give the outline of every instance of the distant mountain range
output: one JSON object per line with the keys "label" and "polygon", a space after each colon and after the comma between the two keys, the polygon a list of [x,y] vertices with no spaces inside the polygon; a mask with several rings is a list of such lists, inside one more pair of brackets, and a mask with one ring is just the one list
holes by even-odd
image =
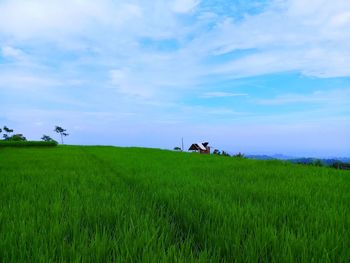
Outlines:
{"label": "distant mountain range", "polygon": [[261,160],[284,160],[289,161],[295,163],[311,164],[317,160],[319,160],[325,165],[331,165],[338,162],[346,163],[350,163],[350,158],[339,157],[329,158],[320,158],[302,157],[298,157],[288,156],[280,154],[270,155],[246,155],[247,158]]}

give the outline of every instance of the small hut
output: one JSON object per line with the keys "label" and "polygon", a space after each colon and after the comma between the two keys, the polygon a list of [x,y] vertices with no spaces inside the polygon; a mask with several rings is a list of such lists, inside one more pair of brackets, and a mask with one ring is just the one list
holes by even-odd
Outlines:
{"label": "small hut", "polygon": [[199,152],[201,154],[210,154],[210,147],[207,145],[210,143],[206,142],[203,142],[205,143],[193,143],[188,150],[191,151]]}

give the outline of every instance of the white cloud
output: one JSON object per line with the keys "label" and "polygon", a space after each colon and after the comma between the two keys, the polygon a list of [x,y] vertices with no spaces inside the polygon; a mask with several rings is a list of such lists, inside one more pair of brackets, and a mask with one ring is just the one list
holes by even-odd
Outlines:
{"label": "white cloud", "polygon": [[30,91],[62,85],[63,81],[53,78],[48,77],[50,76],[42,76],[28,72],[10,71],[2,71],[0,74],[0,89],[9,90],[9,89],[16,90],[23,90],[27,92]]}
{"label": "white cloud", "polygon": [[2,55],[6,58],[12,58],[18,60],[22,60],[25,56],[24,52],[22,50],[14,48],[10,46],[3,46],[1,49],[1,51]]}
{"label": "white cloud", "polygon": [[113,87],[115,87],[120,93],[131,96],[136,96],[144,98],[149,98],[152,94],[152,90],[148,88],[147,88],[141,83],[136,80],[133,79],[133,76],[130,75],[130,70],[128,69],[115,69],[110,71],[110,81]]}
{"label": "white cloud", "polygon": [[194,9],[200,2],[199,0],[175,0],[172,5],[173,10],[178,13],[186,13]]}
{"label": "white cloud", "polygon": [[332,17],[330,23],[332,27],[342,27],[349,26],[350,22],[350,12],[348,11],[344,12],[342,12]]}
{"label": "white cloud", "polygon": [[193,119],[193,116],[195,116],[201,120],[206,120],[207,124],[208,123],[212,122],[211,118],[208,118],[208,116],[213,115],[215,115],[215,117],[222,117],[227,118],[233,117],[246,116],[247,114],[243,112],[240,112],[235,110],[230,107],[222,107],[218,106],[214,107],[202,106],[181,106],[183,107],[179,107],[179,109],[182,114],[181,118],[184,119],[195,122],[196,120]]}
{"label": "white cloud", "polygon": [[88,36],[96,29],[96,26],[112,27],[116,29],[127,26],[127,22],[142,16],[142,12],[138,5],[123,3],[114,3],[107,0],[97,1],[84,1],[74,0],[70,1],[66,0],[60,1],[44,1],[34,0],[30,1],[16,0],[6,0],[1,2],[0,7],[0,32],[21,39],[29,39],[38,38],[44,40],[53,40],[58,41],[63,37],[74,37],[75,34]]}
{"label": "white cloud", "polygon": [[[178,0],[170,4],[163,1],[150,2],[138,0],[128,3],[105,0],[97,2],[93,1],[38,1],[8,0],[0,3],[0,34],[13,41],[12,49],[17,49],[15,44],[23,44],[23,39],[43,43],[52,41],[60,47],[97,53],[93,63],[112,64],[108,71],[120,67],[128,67],[133,80],[146,75],[139,68],[147,68],[147,76],[154,75],[145,86],[151,89],[165,82],[179,84],[176,86],[189,86],[207,75],[214,75],[234,77],[245,77],[287,71],[299,71],[306,75],[321,77],[350,76],[350,31],[346,29],[350,22],[350,2],[343,0],[333,2],[317,0],[304,1],[298,0],[272,1],[261,13],[246,16],[241,20],[237,21],[227,15],[221,16],[213,14],[208,17],[207,12],[201,13],[199,0]],[[178,50],[161,55],[143,50],[140,41],[144,36],[155,41],[162,40],[170,40],[179,43]],[[244,55],[212,65],[204,64],[203,60],[209,57],[218,57],[242,50],[252,50]],[[185,13],[195,11],[192,22],[184,23],[175,13]],[[159,84],[159,75],[165,75]],[[170,72],[177,72],[175,79]]]}
{"label": "white cloud", "polygon": [[212,71],[238,77],[250,76],[287,71],[299,71],[307,75],[319,77],[337,77],[350,75],[350,31],[346,29],[349,23],[348,16],[350,9],[350,1],[340,0],[335,2],[325,1],[311,1],[291,0],[289,1],[275,1],[260,14],[248,16],[239,21],[227,17],[219,20],[214,28],[195,39],[192,45],[194,52],[202,54],[223,55],[244,50],[251,50],[245,55],[213,66]]}
{"label": "white cloud", "polygon": [[[0,62],[0,85],[1,99],[13,98],[17,94],[26,94],[35,102],[35,98],[29,95],[36,92],[43,97],[57,98],[56,107],[68,106],[74,110],[45,115],[47,105],[38,103],[38,111],[32,113],[45,127],[50,119],[69,120],[69,126],[78,121],[79,127],[84,127],[84,123],[99,123],[104,127],[124,121],[139,123],[151,120],[155,123],[213,122],[221,118],[227,121],[239,118],[254,122],[262,116],[245,114],[228,107],[191,106],[183,98],[189,94],[207,98],[243,97],[248,95],[234,90],[235,85],[229,90],[217,85],[229,79],[291,71],[318,78],[350,76],[350,18],[350,2],[346,0],[329,1],[325,0],[271,0],[260,13],[248,14],[237,19],[229,13],[225,15],[201,10],[201,2],[197,0],[153,1],[140,0],[124,1],[103,0],[99,1],[63,0],[40,1],[36,0],[0,0],[0,26],[1,56],[6,59]],[[287,94],[253,102],[263,105],[282,105],[315,103],[325,105],[321,112],[309,114],[310,119],[322,116],[331,108],[339,108],[338,101],[344,109],[350,94],[344,95],[345,89],[329,93],[321,91],[310,94]],[[9,114],[7,118],[18,119],[27,112],[24,108],[16,116]],[[305,117],[299,113],[294,116],[287,115],[284,119]],[[283,117],[278,116],[270,122],[280,122]],[[281,86],[281,93],[286,93],[285,88]],[[247,91],[250,98],[255,92]],[[32,120],[28,117],[28,127]]]}
{"label": "white cloud", "polygon": [[314,92],[311,94],[290,94],[280,95],[274,98],[268,99],[260,99],[256,100],[257,103],[263,105],[274,105],[279,106],[277,105],[299,104],[297,105],[304,104],[316,104],[327,105],[333,107],[333,108],[342,106],[347,105],[350,100],[350,89],[335,89],[337,90],[319,91]]}

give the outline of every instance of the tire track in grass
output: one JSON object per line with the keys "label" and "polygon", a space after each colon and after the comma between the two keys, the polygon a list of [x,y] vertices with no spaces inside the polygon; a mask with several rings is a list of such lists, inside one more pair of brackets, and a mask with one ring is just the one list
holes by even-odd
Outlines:
{"label": "tire track in grass", "polygon": [[[169,205],[159,199],[155,199],[150,192],[146,191],[141,185],[137,183],[137,178],[133,179],[124,175],[121,171],[117,169],[109,162],[100,157],[96,154],[84,149],[84,154],[90,157],[91,161],[96,163],[110,173],[117,176],[127,188],[127,192],[133,196],[137,194],[138,199],[134,201],[138,201],[137,209],[141,215],[150,210],[152,211],[155,216],[159,221],[153,220],[153,224],[157,225],[161,224],[162,231],[170,231],[170,233],[157,232],[157,237],[153,236],[149,243],[158,240],[167,239],[167,234],[169,235],[170,243],[166,245],[167,252],[174,253],[173,249],[176,248],[177,252],[175,252],[179,257],[176,258],[176,262],[181,261],[181,255],[188,255],[182,260],[189,261],[187,260],[202,262],[209,262],[206,254],[203,250],[202,244],[196,241],[193,235],[193,231],[185,225],[183,218],[172,212]],[[139,207],[141,203],[144,207]]]}
{"label": "tire track in grass", "polygon": [[[211,262],[225,261],[225,256],[222,252],[214,250],[221,250],[216,247],[213,249],[209,247],[211,242],[203,234],[199,233],[200,229],[203,225],[211,225],[211,222],[217,221],[204,211],[213,211],[216,207],[217,203],[208,203],[203,200],[192,200],[191,208],[195,208],[195,213],[188,213],[189,210],[179,208],[171,201],[173,201],[170,195],[165,192],[152,191],[149,185],[145,184],[138,178],[126,173],[122,173],[126,167],[114,168],[110,161],[98,156],[94,153],[90,153],[101,165],[107,167],[113,173],[118,175],[130,189],[146,195],[147,196],[141,195],[141,196],[149,199],[144,203],[147,205],[152,204],[155,215],[159,218],[163,218],[170,227],[173,233],[173,243],[179,247],[185,242],[189,242],[190,244],[191,253],[199,260],[203,257],[213,257],[216,259],[210,260]],[[192,178],[192,184],[194,180],[200,182],[198,178]],[[180,198],[180,202],[185,201]]]}
{"label": "tire track in grass", "polygon": [[[172,245],[175,245],[180,251],[184,249],[190,249],[189,254],[193,256],[195,260],[202,261],[202,256],[207,257],[206,246],[197,237],[196,233],[191,225],[187,223],[185,218],[180,213],[173,209],[168,201],[160,195],[156,195],[150,191],[146,189],[143,185],[139,183],[138,178],[133,178],[122,173],[107,160],[105,160],[94,153],[88,152],[84,153],[88,155],[101,166],[105,167],[110,173],[114,174],[124,182],[130,192],[136,192],[141,194],[138,196],[146,199],[137,199],[146,206],[153,205],[150,207],[158,219],[162,219],[163,223],[167,224],[172,233]],[[185,243],[185,248],[182,247]],[[154,221],[155,223],[159,222]]]}
{"label": "tire track in grass", "polygon": [[[226,241],[222,239],[218,244],[215,242],[220,240],[214,235],[218,229],[220,234],[224,234],[221,228],[217,229],[225,220],[222,216],[223,208],[223,204],[218,199],[203,200],[201,195],[193,195],[189,200],[184,196],[182,190],[189,190],[187,189],[182,189],[178,192],[155,186],[150,182],[143,181],[144,177],[140,177],[131,173],[140,171],[131,167],[130,173],[124,171],[128,166],[116,168],[116,163],[112,162],[118,160],[115,156],[111,159],[96,156],[95,152],[91,154],[103,165],[107,166],[122,179],[129,188],[144,194],[140,198],[148,198],[147,204],[152,204],[156,216],[162,218],[170,225],[173,232],[175,244],[180,244],[184,242],[190,242],[191,252],[198,260],[203,256],[212,258],[212,262],[228,262],[232,256],[241,252],[230,253],[230,247]],[[200,178],[191,177],[191,184],[195,184],[202,185]]]}

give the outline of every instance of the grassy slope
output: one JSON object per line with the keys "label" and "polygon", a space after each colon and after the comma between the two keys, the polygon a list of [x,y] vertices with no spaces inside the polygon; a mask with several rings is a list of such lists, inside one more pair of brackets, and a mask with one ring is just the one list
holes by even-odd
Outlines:
{"label": "grassy slope", "polygon": [[0,149],[0,261],[7,262],[85,261],[154,262],[184,262],[195,261],[202,262],[265,261],[274,262],[317,261],[350,262],[350,172],[288,164],[276,161],[257,161],[138,148],[86,147],[61,146],[56,148],[28,148],[22,149],[6,148]]}

